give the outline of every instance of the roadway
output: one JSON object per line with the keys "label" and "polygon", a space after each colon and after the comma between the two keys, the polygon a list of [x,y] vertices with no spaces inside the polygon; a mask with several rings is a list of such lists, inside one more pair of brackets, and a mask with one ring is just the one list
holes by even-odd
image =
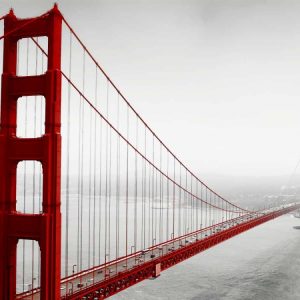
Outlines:
{"label": "roadway", "polygon": [[[118,275],[119,273],[134,269],[140,265],[151,261],[160,257],[204,239],[233,227],[257,218],[262,215],[270,213],[292,205],[292,204],[272,209],[266,210],[262,212],[247,214],[241,216],[197,231],[154,246],[150,248],[140,251],[119,259],[102,265],[91,270],[84,271],[61,280],[61,297],[64,298],[77,292],[86,289],[92,285],[96,285]],[[20,299],[35,300],[40,299],[40,293],[38,288],[33,290],[17,295],[16,299]],[[86,299],[84,296],[82,299]]]}

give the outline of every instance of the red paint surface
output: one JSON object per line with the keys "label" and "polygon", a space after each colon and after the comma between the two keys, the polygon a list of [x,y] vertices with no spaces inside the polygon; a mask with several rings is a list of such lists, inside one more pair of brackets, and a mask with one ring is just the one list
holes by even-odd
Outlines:
{"label": "red paint surface", "polygon": [[[40,17],[32,19],[17,19],[12,11],[4,19],[4,48],[1,105],[0,159],[0,300],[14,300],[16,296],[16,247],[19,239],[26,239],[38,241],[41,253],[41,299],[46,300],[60,299],[60,275],[61,241],[60,183],[61,179],[61,80],[61,31],[62,17],[56,6],[52,10]],[[43,213],[33,215],[16,212],[16,179],[17,163],[25,160],[35,160],[41,162],[43,169]],[[16,138],[17,101],[21,96],[29,96],[41,95],[45,97],[46,107],[45,134],[40,138],[32,139]],[[38,76],[17,76],[16,72],[17,62],[17,41],[22,38],[29,38],[39,36],[48,36],[48,66],[46,74]]]}

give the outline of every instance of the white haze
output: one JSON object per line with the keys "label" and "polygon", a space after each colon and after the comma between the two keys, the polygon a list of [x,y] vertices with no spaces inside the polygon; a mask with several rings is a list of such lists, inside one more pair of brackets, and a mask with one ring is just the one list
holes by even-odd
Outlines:
{"label": "white haze", "polygon": [[[131,102],[154,129],[190,168],[201,175],[209,173],[242,176],[254,176],[287,175],[291,173],[299,156],[300,144],[299,99],[300,93],[298,81],[300,77],[300,40],[299,1],[210,1],[65,1],[57,1],[63,14],[86,44]],[[0,2],[0,9],[3,14],[12,6],[17,16],[26,17],[38,15],[52,7],[52,1],[9,1],[5,0]]]}

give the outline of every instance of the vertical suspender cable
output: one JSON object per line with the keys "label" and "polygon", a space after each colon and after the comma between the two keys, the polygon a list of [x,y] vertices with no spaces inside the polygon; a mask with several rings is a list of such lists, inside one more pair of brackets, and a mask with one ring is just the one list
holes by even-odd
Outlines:
{"label": "vertical suspender cable", "polygon": [[[103,133],[102,129],[103,129],[102,123],[102,119],[100,117],[99,124],[99,172],[99,198],[98,203],[99,217],[99,229],[98,244],[98,248],[99,266],[101,263],[101,246],[102,228],[102,160],[103,152],[102,148],[103,137]],[[101,97],[99,97],[99,108],[101,105]],[[98,86],[97,82],[96,81],[96,86]]]}
{"label": "vertical suspender cable", "polygon": [[[81,190],[80,188],[81,194],[81,200],[80,219],[80,270],[84,269],[83,268],[83,214],[84,208],[83,210],[84,196],[84,148],[85,150],[84,140],[85,134],[84,136],[85,116],[85,107],[83,102],[82,109],[82,117],[81,115],[82,120],[81,129],[80,127],[81,133],[81,146],[80,144],[81,150],[81,165],[80,169],[81,179]],[[82,81],[83,87],[83,95],[85,91],[85,55],[86,53],[84,49],[83,56],[83,83]],[[83,99],[80,100],[83,101]]]}
{"label": "vertical suspender cable", "polygon": [[80,130],[82,125],[80,124],[82,123],[81,116],[81,105],[82,107],[81,95],[79,99],[78,120],[79,118],[78,125],[79,123],[78,132],[78,171],[77,190],[77,235],[76,233],[77,241],[77,248],[76,255],[77,261],[77,265],[78,269],[80,265],[80,204],[81,200],[80,195],[80,180],[81,174],[80,170],[81,162],[81,130]]}
{"label": "vertical suspender cable", "polygon": [[[109,128],[108,130],[109,125],[107,123],[106,125],[106,142],[105,161],[106,161],[105,166],[106,164],[105,171],[105,217],[104,215],[105,221],[105,254],[104,252],[105,258],[105,276],[106,274],[106,268],[108,251],[108,183],[108,163],[109,165],[108,158],[108,140]],[[109,87],[109,83],[107,80],[106,93],[106,110],[107,108],[106,116],[108,119],[108,99]]]}
{"label": "vertical suspender cable", "polygon": [[[149,248],[152,243],[151,238],[151,228],[152,224],[151,215],[151,196],[152,198],[151,192],[151,188],[152,184],[151,179],[152,175],[151,177],[152,172],[151,171],[151,167],[149,163],[148,164],[148,183],[148,246]],[[149,153],[149,157],[150,159],[150,155]]]}
{"label": "vertical suspender cable", "polygon": [[[129,192],[128,188],[129,180],[128,175],[129,177],[129,146],[127,142],[126,144],[126,212],[125,233],[125,246],[126,264],[126,270],[128,266],[127,258],[128,254],[128,200]],[[129,108],[127,105],[127,114],[126,118],[127,130],[127,141],[129,138]]]}
{"label": "vertical suspender cable", "polygon": [[154,170],[155,182],[155,186],[154,203],[153,207],[154,217],[154,237],[155,243],[159,244],[158,235],[158,215],[157,217],[158,209],[158,198],[159,200],[158,193],[158,174],[157,170]]}
{"label": "vertical suspender cable", "polygon": [[184,200],[184,230],[184,234],[187,234],[187,220],[188,206],[188,202],[187,200],[188,196],[186,191],[188,188],[187,171],[186,167],[185,170],[185,183]]}
{"label": "vertical suspender cable", "polygon": [[112,135],[111,126],[109,126],[109,187],[108,196],[109,194],[108,203],[108,252],[107,254],[110,261],[111,251],[111,201],[112,203],[111,196],[111,188],[112,182],[111,184],[112,178]]}
{"label": "vertical suspender cable", "polygon": [[[170,237],[169,236],[169,179],[165,180],[167,181],[167,210],[166,225],[167,223],[166,232],[166,239],[167,241]],[[169,177],[169,153],[167,150],[167,177]]]}
{"label": "vertical suspender cable", "polygon": [[179,193],[179,202],[178,219],[178,236],[182,235],[181,234],[181,222],[182,224],[181,216],[182,204],[181,206],[182,201],[181,196],[182,190],[181,192],[182,180],[181,176],[182,174],[182,166],[179,162],[179,186],[180,184]]}
{"label": "vertical suspender cable", "polygon": [[78,125],[79,123],[78,132],[78,172],[77,191],[77,236],[76,234],[77,240],[77,252],[76,250],[77,266],[79,269],[80,265],[80,205],[81,199],[80,194],[80,180],[81,174],[80,170],[81,162],[81,123],[82,123],[81,116],[82,105],[81,96],[79,98],[79,103],[78,118],[79,120]]}
{"label": "vertical suspender cable", "polygon": [[[195,207],[196,211],[196,230],[199,230],[199,201],[196,200],[196,209]],[[199,183],[200,182],[196,181],[196,195],[199,199]],[[201,201],[202,204],[202,197],[200,197]]]}
{"label": "vertical suspender cable", "polygon": [[[162,175],[160,172],[160,199],[159,216],[159,241],[161,244],[162,240],[162,208],[162,202],[163,192],[162,179]],[[160,142],[160,170],[162,170],[162,146]]]}
{"label": "vertical suspender cable", "polygon": [[[96,180],[96,175],[97,155],[97,118],[95,114],[94,115],[94,155],[93,162],[94,166],[93,171],[93,247],[92,245],[93,251],[93,268],[96,264],[96,191],[97,187]],[[96,65],[95,68],[95,106],[98,107],[98,89],[97,74],[98,70]],[[95,272],[93,272],[93,281],[94,283]],[[98,216],[99,222],[101,217],[99,214]]]}
{"label": "vertical suspender cable", "polygon": [[[145,182],[144,173],[144,159],[141,159],[141,174],[142,178],[141,183],[141,202],[141,215],[142,215],[140,236],[141,236],[141,249],[144,249],[144,242],[143,238],[144,230],[144,218],[145,220],[144,211],[144,180]],[[145,150],[143,148],[143,154]],[[142,145],[143,147],[143,143],[141,143]]]}
{"label": "vertical suspender cable", "polygon": [[155,185],[154,180],[155,176],[154,161],[154,137],[152,134],[152,164],[153,162],[152,171],[152,191],[151,208],[151,224],[152,228],[151,229],[152,237],[151,235],[152,241],[152,246],[154,246],[154,231],[155,233],[154,224],[155,226],[154,217],[154,205],[153,207],[155,196]]}
{"label": "vertical suspender cable", "polygon": [[[117,164],[116,171],[116,214],[115,218],[116,222],[116,259],[120,258],[119,257],[119,221],[120,201],[120,138],[117,134],[116,136],[117,140],[117,151],[116,160]],[[119,98],[119,94],[117,94],[117,129],[119,130],[120,107]],[[116,269],[117,267],[118,263],[117,265],[116,263]],[[117,273],[117,268],[116,271]]]}
{"label": "vertical suspender cable", "polygon": [[173,208],[172,215],[172,239],[174,239],[175,235],[175,194],[176,190],[175,189],[176,173],[175,166],[176,168],[176,161],[174,155],[173,157],[173,199],[172,210]]}
{"label": "vertical suspender cable", "polygon": [[[146,219],[147,221],[146,212],[146,208],[147,190],[147,177],[146,179],[147,171],[147,163],[145,159],[144,161],[144,238],[143,236],[144,240],[143,248],[145,249],[146,247],[146,232],[147,226]],[[144,128],[144,149],[145,153],[144,154],[146,158],[147,156],[147,130],[145,126]]]}
{"label": "vertical suspender cable", "polygon": [[93,112],[91,108],[90,109],[90,114],[89,119],[90,117],[89,128],[89,143],[85,143],[86,148],[89,148],[88,157],[89,164],[88,171],[89,169],[88,182],[88,250],[87,248],[88,254],[88,268],[92,267],[91,266],[91,246],[92,240],[91,242],[92,237],[91,234],[92,226],[91,222],[91,218],[92,192],[92,150],[93,146],[92,137]]}
{"label": "vertical suspender cable", "polygon": [[[67,143],[66,149],[67,147],[66,164],[66,217],[66,234],[65,239],[66,243],[65,252],[65,276],[68,276],[69,247],[68,245],[69,237],[69,214],[70,182],[70,154],[69,156],[70,148],[70,119],[71,91],[71,87],[69,83],[68,85],[68,93],[67,98],[68,96],[67,113],[67,139],[66,143]],[[72,59],[72,34],[70,30],[69,47],[69,78],[71,78],[72,74],[71,75],[72,69],[71,71]]]}
{"label": "vertical suspender cable", "polygon": [[[201,211],[200,224],[200,228],[202,231],[203,225],[203,200],[202,202],[203,198],[203,185],[204,184],[200,183],[200,191],[201,205],[200,209]],[[202,233],[201,236],[202,238]]]}
{"label": "vertical suspender cable", "polygon": [[193,216],[194,218],[193,211],[193,202],[194,204],[193,197],[193,187],[192,180],[192,176],[190,173],[190,180],[191,188],[190,192],[191,190],[190,201],[190,232],[193,231]]}
{"label": "vertical suspender cable", "polygon": [[205,228],[207,227],[209,223],[208,222],[208,189],[209,188],[205,187],[205,202],[206,200],[205,209]]}
{"label": "vertical suspender cable", "polygon": [[[137,208],[138,186],[138,178],[137,180],[138,172],[138,162],[137,153],[135,150],[135,180],[134,178],[135,184],[135,189],[134,208],[134,250],[137,251]],[[136,148],[138,148],[138,119],[136,115]]]}

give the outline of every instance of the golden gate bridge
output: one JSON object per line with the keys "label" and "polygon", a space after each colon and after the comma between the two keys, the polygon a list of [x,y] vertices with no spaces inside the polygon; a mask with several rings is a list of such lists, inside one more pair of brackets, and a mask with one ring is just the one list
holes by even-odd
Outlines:
{"label": "golden gate bridge", "polygon": [[107,298],[147,278],[159,276],[161,272],[184,260],[247,230],[279,216],[300,208],[300,203],[290,203],[254,211],[243,208],[225,199],[199,179],[164,143],[138,113],[109,77],[55,5],[53,9],[38,17],[27,19],[18,19],[12,10],[0,20],[4,22],[4,32],[0,39],[3,43],[3,69],[1,89],[0,176],[0,298],[4,300],[21,299],[102,299]]}

